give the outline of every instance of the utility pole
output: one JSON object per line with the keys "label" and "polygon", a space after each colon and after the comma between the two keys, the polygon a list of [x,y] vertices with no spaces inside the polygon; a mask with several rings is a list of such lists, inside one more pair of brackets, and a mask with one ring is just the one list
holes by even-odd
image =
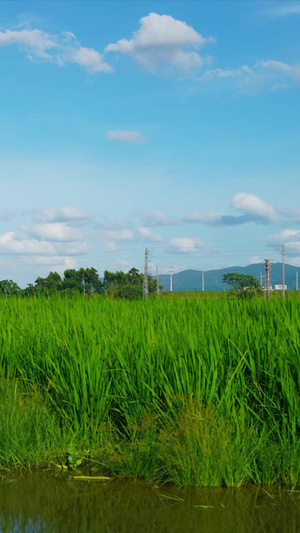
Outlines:
{"label": "utility pole", "polygon": [[204,284],[204,272],[202,269],[202,291],[206,290],[205,289]]}
{"label": "utility pole", "polygon": [[296,271],[296,291],[298,291],[298,271]]}
{"label": "utility pole", "polygon": [[156,265],[156,274],[157,290],[157,297],[159,298],[160,295],[159,290],[159,276],[158,269],[158,265]]}
{"label": "utility pole", "polygon": [[148,287],[148,269],[149,255],[149,251],[147,247],[145,249],[145,256],[144,275],[143,294],[144,298],[147,299],[148,297],[149,290]]}
{"label": "utility pole", "polygon": [[285,251],[285,245],[282,245],[282,279],[282,297],[285,298],[285,265],[284,261]]}
{"label": "utility pole", "polygon": [[260,272],[260,284],[261,288],[263,284],[263,276],[261,270]]}
{"label": "utility pole", "polygon": [[173,278],[172,280],[173,272],[173,268],[170,268],[170,292],[174,291],[173,290]]}
{"label": "utility pole", "polygon": [[270,291],[272,290],[271,281],[271,268],[270,261],[271,260],[267,259],[264,261],[265,271],[265,282],[266,296],[269,301],[270,295]]}

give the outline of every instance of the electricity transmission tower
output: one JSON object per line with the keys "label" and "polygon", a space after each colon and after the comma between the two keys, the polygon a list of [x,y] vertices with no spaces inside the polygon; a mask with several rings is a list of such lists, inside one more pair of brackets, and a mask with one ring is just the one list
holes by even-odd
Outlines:
{"label": "electricity transmission tower", "polygon": [[282,245],[282,279],[282,295],[284,299],[285,297],[285,265],[284,261],[285,251],[285,247],[286,246]]}
{"label": "electricity transmission tower", "polygon": [[269,259],[266,259],[264,262],[265,274],[265,283],[266,295],[267,299],[269,299],[271,290],[272,290],[271,279],[271,264]]}
{"label": "electricity transmission tower", "polygon": [[144,298],[147,299],[148,297],[149,292],[148,283],[148,276],[149,258],[149,251],[147,247],[145,249],[145,255],[144,274],[143,293]]}
{"label": "electricity transmission tower", "polygon": [[174,291],[173,290],[173,268],[170,268],[170,292]]}

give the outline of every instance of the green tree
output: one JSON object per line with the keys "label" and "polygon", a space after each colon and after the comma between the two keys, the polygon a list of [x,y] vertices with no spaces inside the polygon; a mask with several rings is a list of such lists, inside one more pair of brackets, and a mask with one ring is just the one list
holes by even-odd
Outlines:
{"label": "green tree", "polygon": [[[143,291],[144,275],[135,268],[132,268],[127,274],[121,271],[118,271],[114,273],[107,271],[104,272],[104,288],[107,294],[112,297],[121,298],[131,300],[138,299],[143,297]],[[148,285],[150,294],[156,291],[156,281],[151,278],[151,276],[148,276]]]}
{"label": "green tree", "polygon": [[48,276],[45,278],[38,277],[35,282],[35,289],[38,291],[43,291],[48,293],[50,292],[51,293],[56,292],[62,290],[63,286],[62,280],[60,276],[57,272],[50,272]]}
{"label": "green tree", "polygon": [[[86,268],[84,271],[83,277],[84,283],[84,292],[100,294],[103,293],[103,283],[100,281],[98,273],[96,269],[92,267],[90,268]],[[80,271],[82,270],[84,269],[80,269]]]}
{"label": "green tree", "polygon": [[[57,272],[50,272],[48,276],[45,278],[38,277],[35,282],[35,293],[43,292],[48,293],[58,292],[64,290],[71,291],[75,291],[83,293],[103,293],[103,285],[100,280],[96,269],[92,267],[87,269],[81,268],[79,270],[73,269],[69,269],[65,270],[63,280]],[[26,293],[28,295],[33,293],[32,286]]]}
{"label": "green tree", "polygon": [[10,280],[4,280],[0,281],[0,294],[7,296],[11,295],[16,294],[20,291],[20,287],[14,281]]}
{"label": "green tree", "polygon": [[234,272],[232,273],[228,273],[223,276],[223,282],[231,286],[231,290],[240,296],[245,295],[245,296],[259,294],[262,292],[262,289],[259,282],[255,277],[251,275],[247,275]]}
{"label": "green tree", "polygon": [[83,292],[82,275],[77,272],[76,269],[68,269],[64,271],[63,285],[63,289],[74,290],[79,292]]}
{"label": "green tree", "polygon": [[30,283],[26,288],[21,290],[22,297],[23,296],[27,297],[31,296],[35,296],[37,293],[37,291],[36,286]]}
{"label": "green tree", "polygon": [[69,269],[64,272],[63,287],[65,289],[69,289],[89,294],[94,293],[99,294],[103,292],[103,285],[99,278],[97,270],[92,267],[90,268],[81,268],[77,271],[74,269]]}

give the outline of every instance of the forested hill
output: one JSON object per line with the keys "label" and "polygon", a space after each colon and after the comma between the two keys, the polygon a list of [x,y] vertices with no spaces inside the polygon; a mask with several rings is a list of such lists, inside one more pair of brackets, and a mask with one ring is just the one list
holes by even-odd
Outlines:
{"label": "forested hill", "polygon": [[[235,272],[242,274],[251,275],[258,279],[260,282],[260,274],[262,273],[264,285],[264,265],[260,263],[256,264],[252,264],[245,267],[235,266],[227,268],[215,270],[205,271],[204,278],[205,290],[224,290],[223,279],[224,274]],[[173,291],[202,290],[202,271],[194,270],[186,270],[173,275]],[[296,286],[296,272],[300,270],[299,268],[286,264],[285,267],[285,282],[288,289],[295,290]],[[271,268],[271,277],[272,287],[274,288],[275,284],[282,284],[282,263],[274,263]],[[170,277],[168,273],[164,275],[160,275],[159,281],[165,290],[170,290]],[[299,285],[300,283],[300,274],[299,276]],[[225,288],[229,288],[227,285]]]}

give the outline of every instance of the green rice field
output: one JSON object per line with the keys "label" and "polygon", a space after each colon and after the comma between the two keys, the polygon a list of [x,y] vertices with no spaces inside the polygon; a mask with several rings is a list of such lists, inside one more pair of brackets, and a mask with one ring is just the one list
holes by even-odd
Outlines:
{"label": "green rice field", "polygon": [[232,298],[176,298],[142,301],[109,300],[99,296],[86,299],[81,296],[68,298],[55,295],[48,298],[4,298],[0,300],[0,468],[85,468],[102,474],[144,479],[154,482],[169,482],[181,486],[239,486],[248,482],[259,484],[284,483],[294,486],[300,482],[300,446],[299,435],[300,413],[300,306],[297,298],[266,300],[262,298],[247,300]]}

